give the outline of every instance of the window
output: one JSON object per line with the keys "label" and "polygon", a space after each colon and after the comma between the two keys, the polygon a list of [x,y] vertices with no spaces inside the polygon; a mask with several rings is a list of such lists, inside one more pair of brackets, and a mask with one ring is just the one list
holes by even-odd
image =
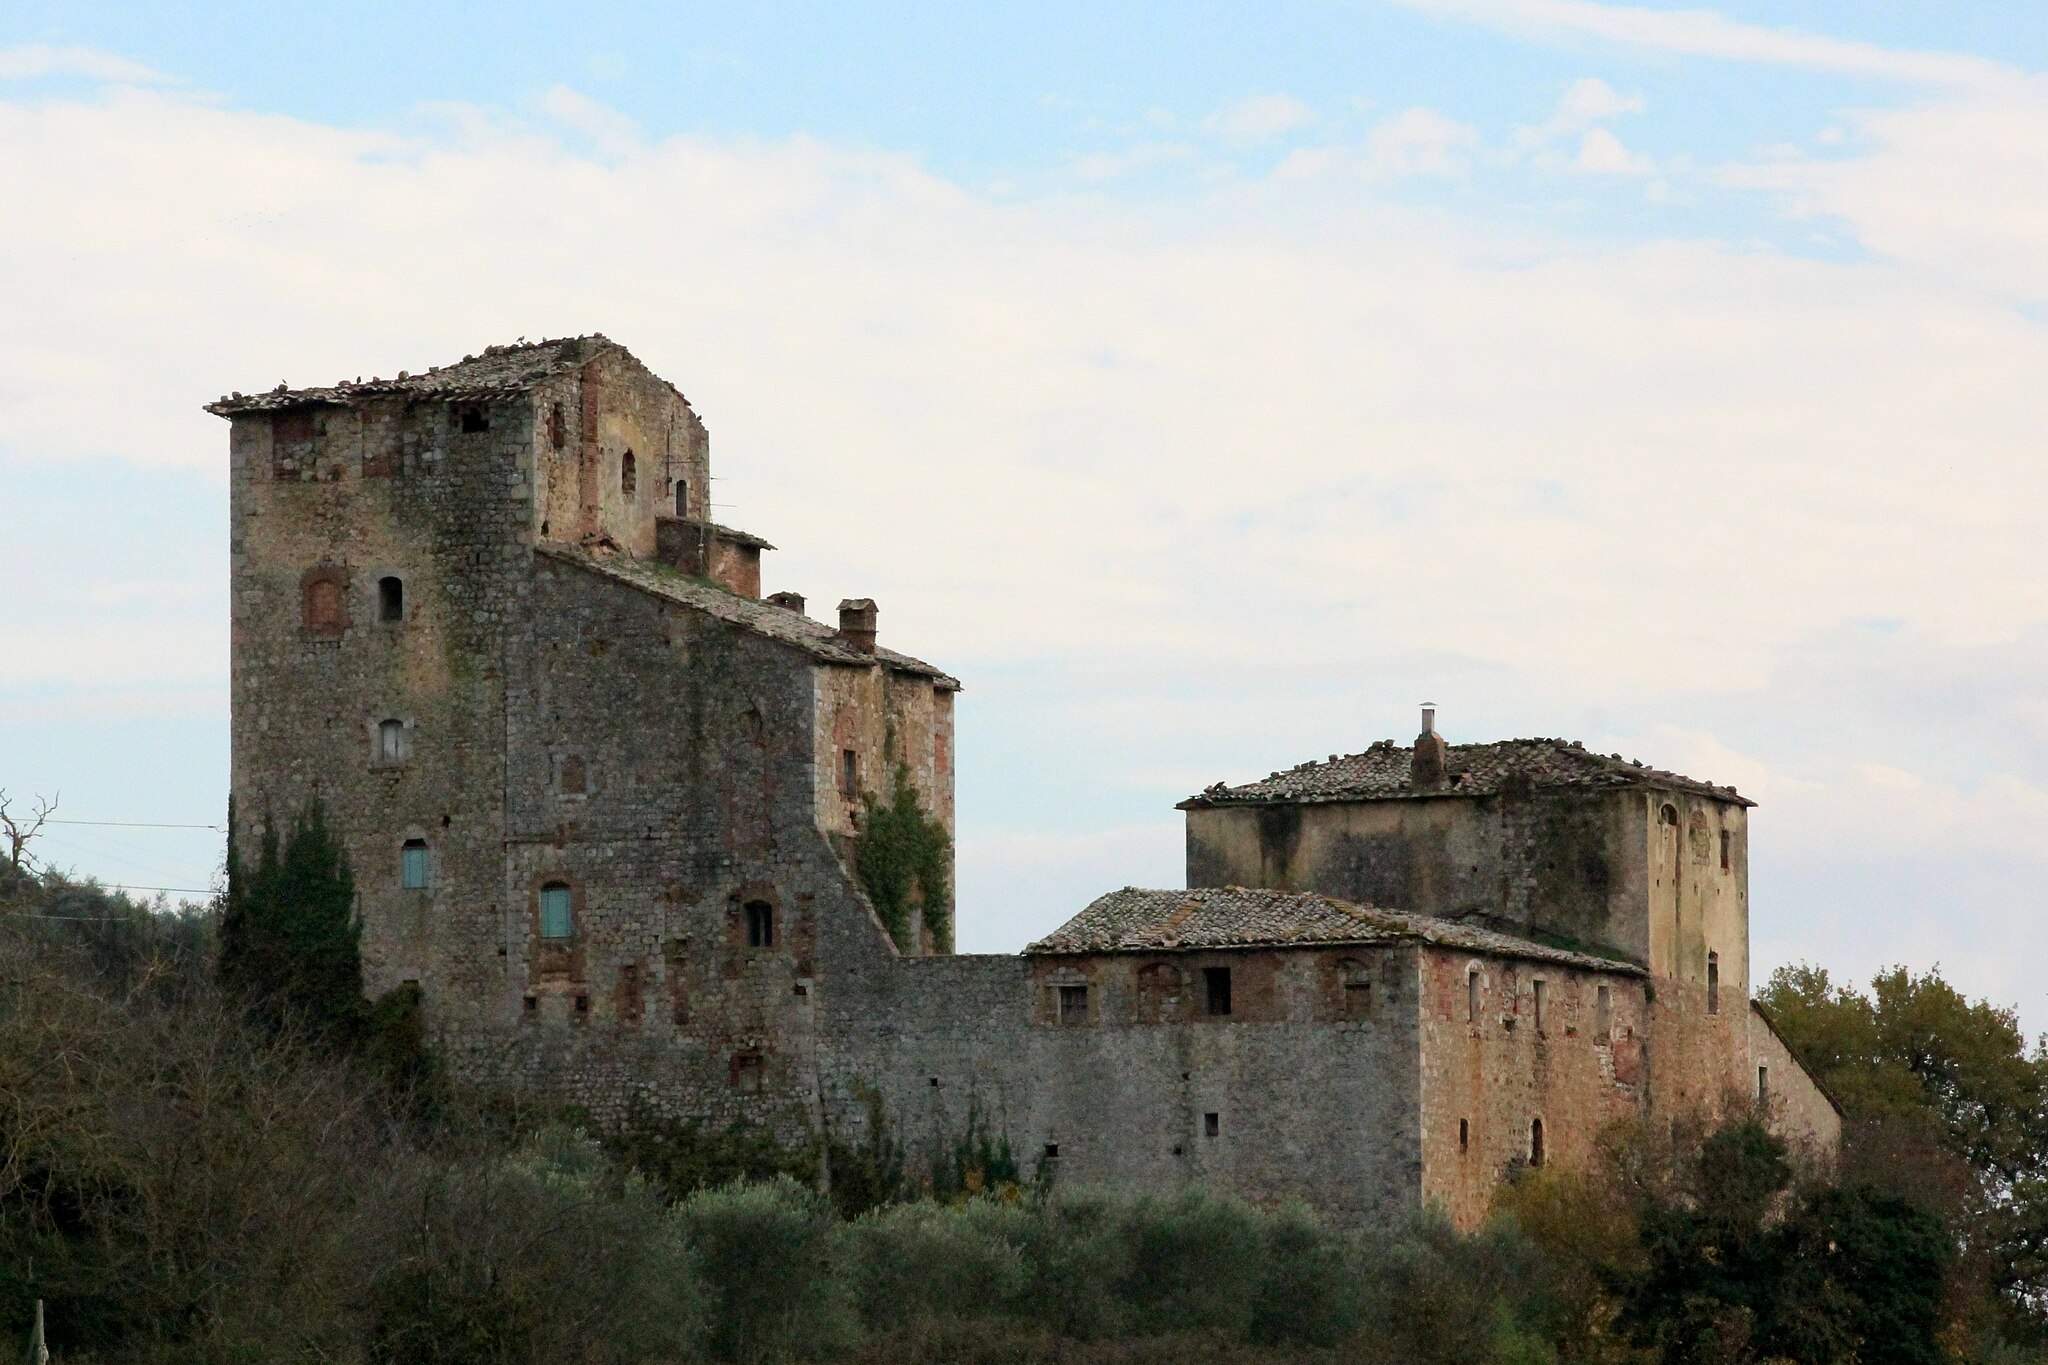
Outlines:
{"label": "window", "polygon": [[1211,1016],[1226,1016],[1232,1014],[1232,992],[1231,969],[1227,967],[1203,968],[1206,1010]]}
{"label": "window", "polygon": [[398,719],[389,718],[379,722],[377,736],[377,757],[380,763],[391,764],[402,763],[408,754],[404,722]]}
{"label": "window", "polygon": [[560,401],[551,405],[547,423],[547,430],[551,446],[559,451],[566,445],[566,420],[564,408]]}
{"label": "window", "polygon": [[458,410],[459,429],[465,433],[474,433],[488,431],[490,427],[489,417],[484,407],[476,404],[464,404]]}
{"label": "window", "polygon": [[394,576],[381,577],[378,584],[378,615],[380,621],[389,623],[404,621],[404,592],[402,579]]}
{"label": "window", "polygon": [[635,495],[637,483],[636,460],[633,452],[629,449],[623,453],[621,464],[621,493],[629,497]]}
{"label": "window", "polygon": [[1044,1158],[1050,1161],[1059,1159],[1059,1145],[1055,1142],[1049,1142],[1044,1145]]}
{"label": "window", "polygon": [[551,882],[542,886],[540,894],[540,934],[543,939],[560,940],[570,938],[573,932],[572,897],[570,886],[562,882]]}
{"label": "window", "polygon": [[1597,1041],[1606,1042],[1611,1038],[1612,1019],[1611,1012],[1611,988],[1603,983],[1596,988],[1596,1008],[1595,1035]]}
{"label": "window", "polygon": [[1372,1005],[1372,986],[1369,966],[1359,960],[1346,958],[1339,961],[1337,965],[1341,995],[1343,1017],[1350,1019],[1363,1019],[1370,1016]]}
{"label": "window", "polygon": [[675,515],[679,518],[688,519],[690,514],[689,491],[687,480],[678,478],[674,487]]}
{"label": "window", "polygon": [[428,849],[425,841],[421,839],[409,839],[403,843],[401,851],[401,881],[403,889],[424,890],[428,885]]}
{"label": "window", "polygon": [[1718,1013],[1720,976],[1718,954],[1709,952],[1707,970],[1707,1009],[1710,1014]]}
{"label": "window", "polygon": [[858,794],[859,765],[857,751],[851,748],[840,751],[839,790],[842,797],[852,801]]}
{"label": "window", "polygon": [[1459,1119],[1459,1149],[1461,1156],[1466,1154],[1469,1150],[1469,1121],[1465,1119]]}
{"label": "window", "polygon": [[759,1054],[745,1053],[734,1056],[731,1074],[734,1087],[744,1094],[757,1094],[762,1090],[763,1060]]}
{"label": "window", "polygon": [[1757,1094],[1759,1101],[1767,1100],[1768,1096],[1768,1067],[1759,1065],[1758,1069],[1757,1086]]}
{"label": "window", "polygon": [[1533,1003],[1535,1028],[1538,1033],[1545,1032],[1547,1021],[1547,982],[1540,978],[1533,981]]}
{"label": "window", "polygon": [[769,949],[775,947],[774,907],[768,902],[760,900],[746,902],[744,909],[746,922],[747,944],[748,948]]}
{"label": "window", "polygon": [[1219,1136],[1220,1132],[1220,1114],[1215,1112],[1204,1113],[1204,1130],[1205,1136],[1212,1138]]}
{"label": "window", "polygon": [[571,754],[563,757],[560,774],[560,789],[563,795],[586,795],[588,788],[587,763],[581,755]]}
{"label": "window", "polygon": [[1529,1164],[1533,1167],[1541,1167],[1544,1163],[1545,1154],[1543,1121],[1539,1118],[1535,1118],[1531,1125]]}
{"label": "window", "polygon": [[1660,823],[1667,826],[1676,827],[1678,823],[1678,812],[1674,804],[1664,803],[1660,811]]}
{"label": "window", "polygon": [[344,594],[344,579],[338,570],[316,570],[307,576],[302,585],[302,625],[311,634],[326,637],[339,637],[349,625]]}
{"label": "window", "polygon": [[1467,1005],[1468,1023],[1477,1025],[1480,1019],[1482,996],[1481,976],[1478,967],[1468,968],[1467,989]]}
{"label": "window", "polygon": [[1058,1018],[1061,1023],[1080,1023],[1086,1021],[1088,1014],[1088,987],[1084,984],[1071,985],[1058,986]]}
{"label": "window", "polygon": [[1719,833],[1720,861],[1720,867],[1724,872],[1731,869],[1731,852],[1732,832],[1724,829]]}

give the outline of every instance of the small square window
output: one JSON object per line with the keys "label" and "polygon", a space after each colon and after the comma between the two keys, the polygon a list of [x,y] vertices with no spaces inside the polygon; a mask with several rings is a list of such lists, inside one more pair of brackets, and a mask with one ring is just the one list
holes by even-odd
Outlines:
{"label": "small square window", "polygon": [[1089,1009],[1088,988],[1085,984],[1063,985],[1058,988],[1058,1011],[1060,1023],[1078,1023],[1086,1021]]}
{"label": "small square window", "polygon": [[1220,1114],[1215,1112],[1209,1112],[1204,1114],[1204,1128],[1205,1136],[1213,1138],[1220,1135]]}

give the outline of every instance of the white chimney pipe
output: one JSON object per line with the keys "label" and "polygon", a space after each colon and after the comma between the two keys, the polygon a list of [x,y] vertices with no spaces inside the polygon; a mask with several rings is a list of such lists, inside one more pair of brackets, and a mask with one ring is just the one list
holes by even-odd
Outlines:
{"label": "white chimney pipe", "polygon": [[1435,720],[1436,708],[1434,703],[1426,703],[1422,705],[1421,716],[1421,732],[1425,734],[1431,734],[1435,732]]}

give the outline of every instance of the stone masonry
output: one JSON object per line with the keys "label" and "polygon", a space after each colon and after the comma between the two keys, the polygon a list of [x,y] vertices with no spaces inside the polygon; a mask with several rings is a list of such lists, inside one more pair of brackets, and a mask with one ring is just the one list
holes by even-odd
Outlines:
{"label": "stone masonry", "polygon": [[1730,790],[1604,758],[1557,740],[1450,746],[1433,732],[1188,800],[1189,891],[1113,891],[1020,956],[953,956],[948,919],[916,912],[894,940],[862,893],[854,865],[868,801],[888,801],[900,773],[929,817],[953,829],[953,677],[880,644],[876,604],[849,598],[826,623],[790,592],[761,597],[764,539],[711,521],[709,434],[684,397],[612,342],[598,336],[498,347],[419,375],[225,397],[208,409],[230,420],[233,599],[233,784],[244,830],[321,801],[357,872],[368,992],[418,982],[433,1035],[455,1073],[619,1120],[636,1110],[858,1141],[878,1113],[915,1155],[983,1127],[1059,1182],[1161,1190],[1201,1181],[1266,1202],[1299,1197],[1352,1224],[1429,1200],[1469,1224],[1512,1162],[1584,1160],[1602,1123],[1627,1114],[1670,1115],[1760,1087],[1791,1131],[1822,1147],[1837,1140],[1839,1118],[1748,1000],[1746,802]]}

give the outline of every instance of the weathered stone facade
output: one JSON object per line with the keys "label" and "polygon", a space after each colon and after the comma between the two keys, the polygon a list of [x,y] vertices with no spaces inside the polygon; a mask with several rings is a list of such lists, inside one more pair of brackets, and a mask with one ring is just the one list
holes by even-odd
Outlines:
{"label": "weathered stone facade", "polygon": [[1430,1199],[1470,1222],[1511,1160],[1581,1160],[1607,1117],[1710,1102],[1757,1071],[1816,1142],[1833,1141],[1832,1110],[1748,1007],[1745,806],[1733,793],[1666,775],[1566,781],[1524,755],[1376,746],[1366,768],[1411,767],[1399,790],[1212,790],[1189,802],[1189,892],[1114,892],[1021,957],[952,957],[948,888],[931,888],[892,937],[861,890],[855,865],[868,801],[889,801],[900,774],[930,818],[953,829],[953,678],[879,644],[874,603],[846,600],[834,625],[812,619],[791,593],[761,598],[762,539],[711,522],[709,436],[683,396],[603,337],[498,348],[424,375],[225,398],[211,408],[232,421],[234,792],[246,826],[322,802],[357,871],[368,991],[419,982],[433,1034],[456,1073],[621,1118],[634,1108],[858,1140],[877,1112],[914,1146],[944,1146],[978,1123],[1063,1181],[1156,1189],[1205,1180],[1266,1201],[1299,1196],[1351,1222]]}

